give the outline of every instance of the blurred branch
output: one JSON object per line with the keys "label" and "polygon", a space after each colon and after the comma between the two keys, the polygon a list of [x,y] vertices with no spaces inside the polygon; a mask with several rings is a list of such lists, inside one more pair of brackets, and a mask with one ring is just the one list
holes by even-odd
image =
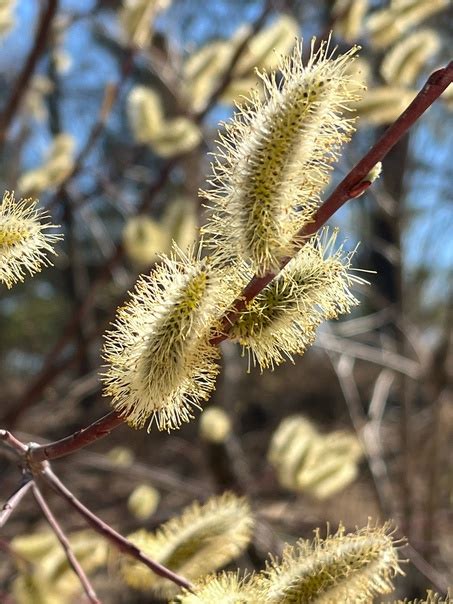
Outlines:
{"label": "blurred branch", "polygon": [[58,0],[47,0],[46,6],[42,11],[39,24],[34,42],[21,72],[14,86],[10,96],[3,111],[0,115],[0,145],[4,142],[11,123],[21,104],[22,99],[27,90],[28,85],[34,73],[38,61],[45,49],[50,29],[58,8]]}
{"label": "blurred branch", "polygon": [[186,579],[180,576],[151,559],[136,546],[118,533],[83,505],[64,485],[53,472],[48,464],[42,471],[42,476],[55,492],[67,501],[87,522],[93,529],[113,544],[114,547],[123,553],[132,557],[144,564],[156,574],[171,581],[180,586],[186,589],[190,589],[191,585]]}
{"label": "blurred branch", "polygon": [[17,489],[8,499],[4,504],[0,512],[0,528],[2,528],[5,524],[14,510],[18,507],[22,499],[33,485],[32,477],[27,475],[23,481]]}
{"label": "blurred branch", "polygon": [[69,542],[65,534],[46,502],[38,487],[33,482],[32,487],[34,496],[41,510],[59,541],[66,555],[68,561],[74,572],[77,576],[89,601],[95,604],[100,604],[100,602],[84,571],[73,552]]}
{"label": "blurred branch", "polygon": [[369,361],[396,371],[413,379],[419,378],[421,374],[421,367],[418,362],[400,355],[389,350],[372,346],[346,338],[342,338],[329,333],[320,333],[314,345],[327,350],[344,354],[351,357]]}

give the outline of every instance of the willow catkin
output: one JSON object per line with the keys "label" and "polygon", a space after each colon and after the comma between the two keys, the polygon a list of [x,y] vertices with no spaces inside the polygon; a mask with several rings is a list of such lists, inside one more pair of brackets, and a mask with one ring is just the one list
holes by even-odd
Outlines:
{"label": "willow catkin", "polygon": [[321,191],[328,181],[330,165],[336,158],[341,144],[348,140],[353,131],[353,122],[345,116],[346,109],[358,96],[358,87],[351,86],[351,78],[346,72],[356,48],[334,59],[327,43],[322,43],[319,50],[315,50],[313,40],[310,58],[304,66],[302,59],[302,46],[298,45],[291,56],[283,59],[278,68],[281,80],[277,78],[277,72],[261,75],[265,91],[264,100],[257,89],[225,127],[225,132],[221,135],[212,170],[211,189],[204,193],[210,209],[209,221],[204,229],[216,255],[227,260],[238,257],[249,262],[253,271],[259,275],[278,269],[282,258],[294,252],[293,236],[300,227],[310,221]]}
{"label": "willow catkin", "polygon": [[347,312],[358,303],[350,291],[351,284],[361,280],[350,273],[351,254],[346,253],[341,249],[333,251],[337,234],[330,235],[325,231],[316,238],[305,245],[270,284],[247,305],[246,309],[232,326],[229,333],[231,339],[240,343],[249,356],[253,364],[259,365],[261,369],[277,365],[296,354],[302,354],[315,338],[317,328],[321,322]]}
{"label": "willow catkin", "polygon": [[261,577],[261,603],[266,604],[337,604],[342,601],[351,604],[358,604],[369,602],[375,595],[388,593],[393,590],[392,578],[401,572],[395,540],[388,524],[381,527],[375,527],[370,524],[365,528],[358,530],[354,533],[347,533],[342,525],[334,535],[328,535],[325,539],[321,538],[318,530],[313,541],[299,541],[293,546],[287,546],[283,553],[281,560],[273,559]]}
{"label": "willow catkin", "polygon": [[172,256],[164,258],[150,275],[140,277],[128,303],[117,311],[117,316],[112,329],[107,332],[103,355],[107,365],[101,378],[104,383],[104,395],[112,397],[111,404],[132,427],[141,428],[148,422],[148,430],[154,421],[161,430],[174,429],[193,418],[193,408],[200,406],[213,390],[218,369],[216,362],[218,350],[209,343],[209,328],[218,314],[222,296],[221,275],[208,259],[200,259],[201,248],[196,256],[192,251],[187,256],[176,248]]}
{"label": "willow catkin", "polygon": [[172,604],[256,604],[259,602],[259,594],[254,587],[254,579],[252,575],[241,576],[240,572],[225,572],[215,575],[209,575],[196,582],[196,583],[191,591],[185,590],[172,601]]}
{"label": "willow catkin", "polygon": [[36,208],[38,202],[31,199],[24,199],[16,200],[13,192],[5,191],[0,208],[0,281],[10,288],[15,284],[24,280],[26,273],[33,275],[42,270],[43,266],[52,265],[47,254],[55,254],[54,244],[62,239],[61,235],[46,233],[48,229],[57,227],[47,222],[48,216],[47,212]]}
{"label": "willow catkin", "polygon": [[413,85],[429,60],[439,49],[440,45],[440,40],[438,35],[434,30],[425,29],[416,31],[399,42],[386,54],[381,64],[380,70],[383,77],[389,84],[397,86],[408,86]]}
{"label": "willow catkin", "polygon": [[[203,505],[195,503],[185,509],[181,516],[172,519],[151,534],[143,529],[131,535],[128,538],[153,559],[189,580],[193,581],[206,574],[211,573],[224,566],[241,554],[247,546],[252,535],[253,519],[247,501],[231,493],[226,493],[221,496],[213,497]],[[122,560],[121,573],[128,585],[143,591],[149,590],[163,598],[173,597],[178,591],[178,587],[169,581],[161,578],[139,563],[130,558]]]}

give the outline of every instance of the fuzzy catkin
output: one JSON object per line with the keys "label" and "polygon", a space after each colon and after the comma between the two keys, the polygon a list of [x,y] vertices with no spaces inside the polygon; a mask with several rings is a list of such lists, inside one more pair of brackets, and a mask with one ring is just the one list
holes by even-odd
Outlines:
{"label": "fuzzy catkin", "polygon": [[254,588],[253,579],[253,575],[242,577],[239,572],[224,572],[217,575],[209,575],[203,578],[194,585],[192,592],[185,590],[172,601],[172,604],[255,604],[259,601],[259,594]]}
{"label": "fuzzy catkin", "polygon": [[219,350],[209,344],[208,335],[211,324],[218,313],[219,298],[222,292],[219,273],[215,271],[209,260],[203,260],[190,252],[187,256],[176,249],[171,257],[163,257],[163,262],[148,276],[140,277],[128,303],[118,310],[113,329],[107,332],[104,350],[104,358],[107,363],[106,370],[102,377],[104,384],[104,395],[112,396],[112,405],[132,427],[141,428],[149,421],[149,430],[154,420],[160,430],[176,429],[193,417],[192,409],[199,406],[213,390],[218,369],[216,362]]}
{"label": "fuzzy catkin", "polygon": [[261,369],[277,365],[296,354],[301,354],[314,341],[317,329],[322,321],[335,318],[340,314],[347,312],[358,303],[349,290],[352,283],[362,281],[349,273],[351,254],[344,253],[341,248],[333,252],[337,234],[329,235],[325,229],[319,236],[306,244],[271,283],[247,305],[246,309],[232,326],[229,333],[231,339],[240,343],[254,365],[258,364]]}
{"label": "fuzzy catkin", "polygon": [[[129,536],[130,540],[138,546],[148,555],[165,566],[192,581],[225,565],[241,554],[250,541],[253,525],[253,519],[247,501],[231,493],[226,493],[221,496],[213,497],[203,505],[196,503],[185,509],[180,517],[173,518],[153,533],[141,530]],[[123,578],[130,586],[143,591],[151,591],[161,597],[168,598],[174,596],[179,588],[169,581],[161,578],[139,563],[129,558],[122,560],[121,571]]]}
{"label": "fuzzy catkin", "polygon": [[[340,145],[349,139],[354,129],[352,120],[344,117],[348,106],[358,98],[359,85],[353,86],[347,70],[357,49],[333,59],[328,43],[321,43],[320,49],[315,52],[313,39],[310,58],[305,66],[302,61],[302,46],[297,45],[292,55],[281,62],[278,70],[269,75],[260,74],[265,89],[264,100],[257,89],[225,127],[225,132],[220,135],[219,147],[212,168],[211,189],[204,193],[211,213],[205,231],[216,254],[225,259],[238,257],[249,262],[253,271],[259,275],[278,270],[282,258],[294,252],[293,235],[310,220],[319,200],[319,195],[328,181],[331,165],[337,158]],[[277,81],[277,72],[281,74],[283,81]]]}
{"label": "fuzzy catkin", "polygon": [[261,581],[262,593],[260,601],[264,604],[337,604],[342,601],[351,604],[360,604],[368,602],[376,595],[391,592],[393,588],[392,579],[397,573],[401,573],[396,547],[388,523],[381,528],[369,525],[355,533],[347,534],[341,525],[336,534],[321,538],[318,531],[313,542],[301,540],[294,546],[286,546],[281,561],[273,560],[268,566]]}
{"label": "fuzzy catkin", "polygon": [[42,270],[43,267],[51,265],[48,254],[55,254],[53,245],[62,239],[62,235],[46,233],[47,229],[57,227],[45,221],[49,218],[47,212],[36,208],[38,202],[31,199],[24,199],[16,200],[13,192],[5,191],[0,208],[0,283],[4,283],[8,289],[17,283],[24,281],[26,274],[33,275]]}

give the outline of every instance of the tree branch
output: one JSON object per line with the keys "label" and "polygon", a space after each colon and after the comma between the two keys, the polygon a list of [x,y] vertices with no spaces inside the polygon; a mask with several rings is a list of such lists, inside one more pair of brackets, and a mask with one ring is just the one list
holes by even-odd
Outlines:
{"label": "tree branch", "polygon": [[22,98],[26,92],[29,83],[32,77],[39,59],[45,49],[49,31],[58,8],[58,0],[48,0],[46,9],[42,11],[40,22],[36,35],[33,47],[31,49],[26,61],[3,111],[0,116],[0,144],[3,143],[10,125],[20,106]]}
{"label": "tree branch", "polygon": [[83,516],[89,525],[97,532],[112,543],[121,552],[134,558],[145,565],[156,574],[173,582],[181,587],[187,589],[191,589],[191,584],[184,578],[180,576],[151,559],[135,545],[127,539],[118,533],[83,505],[66,487],[53,472],[47,463],[41,475],[52,488]]}
{"label": "tree branch", "polygon": [[0,529],[4,526],[12,513],[20,503],[22,499],[28,491],[32,486],[33,482],[31,477],[27,477],[12,495],[8,499],[3,506],[0,512]]}
{"label": "tree branch", "polygon": [[30,463],[37,463],[62,457],[72,453],[108,435],[115,428],[124,423],[124,418],[115,412],[111,412],[87,427],[80,430],[65,438],[46,445],[36,445],[30,446],[27,457]]}
{"label": "tree branch", "polygon": [[101,604],[88,578],[73,552],[67,537],[47,504],[42,494],[36,484],[32,483],[33,494],[42,512],[61,544],[64,550],[69,563],[77,576],[90,602],[97,604]]}

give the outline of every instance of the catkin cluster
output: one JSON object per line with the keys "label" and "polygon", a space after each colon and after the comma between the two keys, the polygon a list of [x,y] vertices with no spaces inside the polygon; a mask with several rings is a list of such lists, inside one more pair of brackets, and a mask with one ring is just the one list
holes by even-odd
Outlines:
{"label": "catkin cluster", "polygon": [[307,242],[297,237],[297,231],[310,222],[341,146],[355,130],[347,106],[357,99],[360,85],[355,83],[350,66],[357,48],[335,58],[326,41],[316,51],[313,39],[309,61],[303,62],[301,44],[269,74],[261,74],[264,91],[254,91],[223,130],[215,157],[209,191],[204,194],[211,209],[204,231],[207,245],[185,254],[176,248],[150,276],[141,276],[129,302],[119,310],[113,328],[107,333],[104,354],[107,365],[103,378],[105,395],[111,396],[113,407],[134,427],[150,426],[155,420],[160,430],[177,428],[192,417],[193,408],[200,406],[213,390],[217,369],[217,350],[211,343],[225,325],[222,319],[253,275],[260,276],[279,269],[285,257],[294,256],[287,266],[260,294],[250,301],[229,327],[228,337],[240,344],[252,362],[262,368],[273,367],[293,355],[302,353],[313,342],[319,323],[349,311],[357,302],[349,288],[359,279],[350,273],[351,256],[335,244],[336,236],[326,232]]}

